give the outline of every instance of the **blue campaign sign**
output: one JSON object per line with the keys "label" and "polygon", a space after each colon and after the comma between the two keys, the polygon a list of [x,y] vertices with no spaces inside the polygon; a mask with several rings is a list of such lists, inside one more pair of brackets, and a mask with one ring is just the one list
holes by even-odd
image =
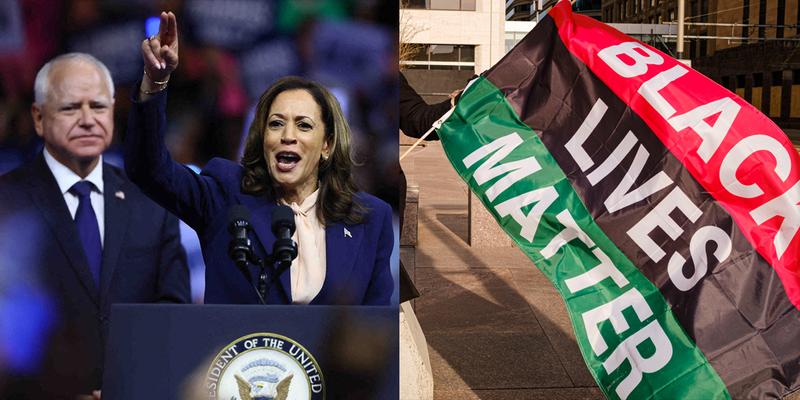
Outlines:
{"label": "blue campaign sign", "polygon": [[299,73],[300,63],[293,42],[287,39],[276,39],[259,44],[243,53],[239,57],[244,85],[251,99],[257,99],[276,80],[284,76]]}
{"label": "blue campaign sign", "polygon": [[266,35],[271,34],[275,27],[275,5],[273,1],[257,0],[192,0],[186,2],[185,7],[187,21],[196,39],[201,42],[230,49],[241,49],[253,44],[257,40]]}
{"label": "blue campaign sign", "polygon": [[312,74],[317,79],[324,82],[333,82],[349,87],[368,88],[374,86],[386,72],[387,64],[392,61],[393,37],[386,29],[372,25],[355,22],[343,22],[329,21],[319,23],[315,28],[312,38],[313,53]]}
{"label": "blue campaign sign", "polygon": [[24,36],[22,15],[18,1],[9,0],[9,1],[0,2],[0,53],[10,52],[20,50],[24,44]]}
{"label": "blue campaign sign", "polygon": [[143,36],[141,20],[132,20],[124,22],[109,23],[87,31],[76,33],[68,39],[68,51],[81,52],[92,54],[105,64],[109,70],[117,86],[132,83],[139,79],[142,75],[141,51],[140,46]]}

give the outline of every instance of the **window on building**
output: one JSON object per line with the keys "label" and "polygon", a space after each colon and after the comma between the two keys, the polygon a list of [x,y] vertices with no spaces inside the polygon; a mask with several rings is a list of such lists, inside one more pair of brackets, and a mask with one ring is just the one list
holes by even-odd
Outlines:
{"label": "window on building", "polygon": [[790,93],[790,118],[800,118],[800,92],[796,85],[800,85],[800,70],[792,70],[792,86]]}
{"label": "window on building", "polygon": [[[795,21],[800,21],[800,4],[799,4],[796,11]],[[800,30],[799,28],[797,31],[794,32],[799,32],[798,34],[800,34]],[[790,8],[791,10],[791,7]]]}
{"label": "window on building", "polygon": [[505,35],[505,48],[506,54],[515,44],[515,34],[512,32],[506,32]]}
{"label": "window on building", "polygon": [[[749,16],[750,0],[743,0],[742,13],[742,37],[749,37],[749,30],[747,25],[749,24]],[[800,17],[800,7],[798,7],[798,14]]]}
{"label": "window on building", "polygon": [[531,9],[531,5],[529,4],[521,4],[523,5],[518,5],[513,8],[515,14],[530,14]]}
{"label": "window on building", "polygon": [[763,74],[761,73],[754,73],[753,76],[753,87],[762,87],[763,85]]}
{"label": "window on building", "polygon": [[721,79],[721,85],[726,88],[729,89],[735,89],[731,87],[731,80],[729,76],[723,76]]}
{"label": "window on building", "polygon": [[[474,63],[475,59],[475,46],[459,46],[460,50],[460,55],[459,60],[463,62],[470,62]],[[527,33],[516,33],[520,36],[518,41],[522,39]]]}
{"label": "window on building", "polygon": [[427,2],[429,5],[428,9],[445,10],[460,10],[460,0],[428,0]]}
{"label": "window on building", "polygon": [[772,72],[772,86],[782,86],[783,76],[781,75],[783,75],[782,71],[776,71]]}
{"label": "window on building", "polygon": [[432,45],[428,48],[428,52],[431,61],[442,61],[440,62],[459,61],[459,50],[457,46],[453,45]]}
{"label": "window on building", "polygon": [[476,11],[476,0],[408,0],[401,2],[401,6],[412,9],[450,10]]}
{"label": "window on building", "polygon": [[701,0],[700,5],[700,22],[708,22],[709,11],[708,0]]}
{"label": "window on building", "polygon": [[743,75],[737,75],[736,78],[736,88],[745,88],[745,76]]}
{"label": "window on building", "polygon": [[[505,52],[507,53],[529,33],[526,32],[505,32]],[[467,58],[474,60],[474,47],[463,47],[461,51],[462,59]]]}
{"label": "window on building", "polygon": [[577,0],[573,2],[573,11],[597,11],[602,9],[602,5],[600,0]]}
{"label": "window on building", "polygon": [[420,49],[410,60],[400,62],[410,69],[437,69],[460,70],[474,70],[475,66],[475,46],[471,45],[430,44],[418,45]]}

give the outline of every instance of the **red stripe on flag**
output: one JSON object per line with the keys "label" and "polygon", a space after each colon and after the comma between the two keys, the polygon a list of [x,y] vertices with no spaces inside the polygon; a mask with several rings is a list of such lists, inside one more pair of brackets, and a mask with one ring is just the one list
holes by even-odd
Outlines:
{"label": "red stripe on flag", "polygon": [[558,27],[560,36],[570,52],[584,62],[594,73],[641,117],[677,159],[681,161],[697,181],[729,212],[752,245],[773,267],[782,281],[790,301],[800,309],[800,175],[800,157],[783,131],[754,107],[726,89],[674,59],[591,18],[572,14],[570,2],[563,0],[549,12]]}

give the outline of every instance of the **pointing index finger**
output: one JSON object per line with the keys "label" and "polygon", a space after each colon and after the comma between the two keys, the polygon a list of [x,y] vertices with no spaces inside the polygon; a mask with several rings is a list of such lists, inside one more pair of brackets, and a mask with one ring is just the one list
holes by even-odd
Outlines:
{"label": "pointing index finger", "polygon": [[168,45],[172,45],[177,38],[177,26],[175,14],[170,11],[167,15],[167,32]]}
{"label": "pointing index finger", "polygon": [[167,33],[168,27],[168,17],[167,13],[162,11],[160,15],[160,22],[159,27],[158,38],[163,42]]}

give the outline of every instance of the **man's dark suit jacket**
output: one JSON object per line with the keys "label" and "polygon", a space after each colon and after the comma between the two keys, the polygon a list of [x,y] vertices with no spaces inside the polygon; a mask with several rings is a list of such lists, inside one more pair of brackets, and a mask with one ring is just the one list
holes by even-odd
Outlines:
{"label": "man's dark suit jacket", "polygon": [[[25,339],[41,338],[42,352],[35,360],[29,360],[34,370],[15,374],[4,394],[0,382],[0,398],[74,398],[74,394],[88,394],[100,387],[105,343],[108,331],[111,303],[190,302],[189,281],[185,253],[180,243],[178,220],[145,196],[115,167],[105,164],[103,169],[105,229],[100,287],[95,284],[89,270],[77,229],[54,177],[45,162],[43,155],[39,154],[34,160],[0,178],[0,234],[5,245],[0,246],[0,283],[4,274],[29,277],[22,285],[41,292],[45,300],[37,311],[47,318],[38,328],[45,330]],[[10,299],[12,308],[15,304],[13,295]]]}

